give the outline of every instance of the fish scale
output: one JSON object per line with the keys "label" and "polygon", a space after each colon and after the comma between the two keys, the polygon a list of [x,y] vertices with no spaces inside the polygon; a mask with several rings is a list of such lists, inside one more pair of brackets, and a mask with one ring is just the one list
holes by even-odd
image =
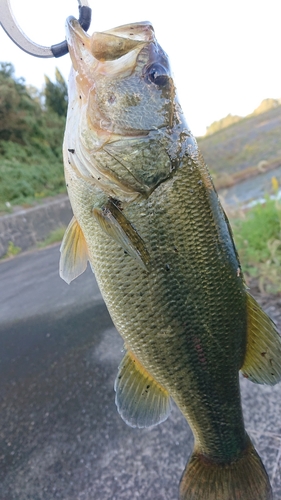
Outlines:
{"label": "fish scale", "polygon": [[[216,327],[217,350],[213,349],[208,363],[213,364],[216,378],[221,376],[216,360],[218,354],[230,349],[228,337],[233,337],[231,330],[235,327],[235,333],[239,332],[239,318],[233,304],[240,301],[240,315],[245,307],[245,299],[241,294],[242,282],[236,275],[237,264],[231,276],[222,277],[221,268],[216,259],[216,241],[213,241],[213,250],[209,247],[207,252],[201,240],[206,238],[205,226],[212,226],[209,209],[204,216],[205,223],[201,230],[193,219],[193,208],[194,204],[190,205],[190,213],[178,214],[181,197],[185,195],[185,167],[178,172],[178,182],[173,178],[171,183],[178,195],[176,203],[172,191],[165,188],[168,195],[162,199],[158,191],[162,190],[161,185],[148,200],[142,202],[142,208],[146,204],[147,218],[139,217],[139,203],[125,208],[124,213],[136,228],[148,247],[151,259],[149,274],[140,271],[134,261],[116,244],[108,239],[97,226],[93,226],[93,221],[89,220],[93,237],[89,236],[88,247],[93,258],[91,259],[102,293],[114,322],[125,342],[126,347],[132,351],[155,378],[168,389],[185,415],[190,403],[190,389],[185,389],[180,401],[173,393],[173,386],[176,381],[176,388],[182,390],[181,384],[188,386],[187,381],[190,377],[190,368],[185,359],[186,343],[189,349],[193,346],[193,354],[187,353],[193,367],[192,373],[198,373],[196,365],[201,365],[200,357],[190,338],[196,336],[203,345],[204,337],[209,334],[203,324],[208,324],[210,330]],[[217,315],[217,297],[214,303],[210,302],[208,309],[204,308],[204,298],[188,300],[190,293],[198,289],[198,295],[213,295],[212,289],[214,281],[220,288],[221,301],[223,306]],[[229,399],[229,413],[234,414],[235,430],[239,419],[239,401],[233,401],[233,390]],[[200,272],[194,279],[192,260],[192,255],[202,263]],[[173,342],[168,343],[163,332],[169,327],[173,332]],[[200,424],[205,426],[207,409],[212,407],[205,394],[202,403],[205,407],[204,424]],[[172,227],[175,222],[175,232],[169,235],[169,245],[167,245],[167,234],[164,227]],[[230,381],[232,388],[238,387],[237,370]],[[233,351],[238,349],[235,343],[242,344],[241,334],[234,337]],[[232,276],[234,294],[229,295],[229,281]],[[242,423],[237,440],[245,439]],[[244,348],[240,347],[241,355],[238,365],[242,365]],[[226,362],[223,371],[233,373]],[[230,318],[229,307],[230,296],[233,314]],[[198,185],[197,176],[194,177],[194,188]],[[170,262],[170,270],[165,270],[166,262]],[[233,358],[229,358],[228,363],[233,365]],[[240,331],[245,327],[240,321]],[[237,281],[241,282],[241,286],[237,288]],[[188,254],[185,248],[188,240]],[[115,269],[121,270],[116,276]],[[189,187],[191,179],[189,175],[188,182]],[[178,248],[176,253],[172,247]],[[193,421],[198,422],[198,416]],[[221,331],[219,336],[218,325]],[[225,444],[225,435],[222,440]]]}
{"label": "fish scale", "polygon": [[239,370],[253,382],[275,384],[281,380],[281,341],[274,325],[247,291],[230,227],[197,144],[186,124],[176,94],[167,57],[159,45],[149,23],[132,24],[101,33],[94,33],[92,38],[85,34],[75,19],[70,18],[67,23],[67,39],[73,67],[69,83],[69,106],[64,143],[65,178],[74,216],[65,234],[61,248],[60,274],[68,283],[84,271],[89,260],[113,321],[125,343],[125,353],[118,369],[115,385],[117,409],[125,422],[134,427],[149,427],[165,420],[171,412],[171,396],[191,426],[195,439],[194,450],[183,474],[180,485],[180,500],[272,500],[272,492],[265,469],[244,428],[239,385]]}

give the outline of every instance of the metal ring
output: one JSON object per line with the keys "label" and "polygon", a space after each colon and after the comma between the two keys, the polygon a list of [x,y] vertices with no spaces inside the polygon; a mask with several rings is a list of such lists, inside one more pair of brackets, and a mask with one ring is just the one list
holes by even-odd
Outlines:
{"label": "metal ring", "polygon": [[[42,58],[60,57],[64,55],[68,52],[68,47],[66,41],[47,47],[37,44],[28,38],[18,24],[11,9],[10,0],[0,0],[0,23],[7,34],[18,47],[31,55]],[[78,0],[79,6],[79,18],[78,20],[84,31],[87,31],[91,22],[91,9],[88,5],[88,0]]]}

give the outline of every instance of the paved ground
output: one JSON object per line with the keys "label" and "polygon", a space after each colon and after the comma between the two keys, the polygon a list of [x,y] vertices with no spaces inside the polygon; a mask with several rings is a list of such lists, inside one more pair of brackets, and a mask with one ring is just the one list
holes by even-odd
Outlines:
{"label": "paved ground", "polygon": [[[0,263],[1,298],[0,331],[0,500],[177,500],[179,480],[193,444],[192,434],[176,407],[166,422],[151,430],[137,430],[129,428],[119,417],[115,407],[113,386],[118,364],[122,356],[122,342],[111,322],[92,274],[89,270],[68,287],[58,276],[59,248],[55,246],[49,249],[26,254]],[[281,499],[281,384],[273,388],[254,385],[243,378],[242,389],[246,426],[256,445],[271,477],[276,500]]]}

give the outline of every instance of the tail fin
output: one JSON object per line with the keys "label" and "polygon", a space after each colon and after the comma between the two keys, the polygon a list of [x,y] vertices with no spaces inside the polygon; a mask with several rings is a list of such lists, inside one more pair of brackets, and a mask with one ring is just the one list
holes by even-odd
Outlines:
{"label": "tail fin", "polygon": [[199,453],[194,452],[183,474],[180,484],[180,500],[272,500],[273,498],[271,486],[265,469],[254,447],[249,438],[249,443],[242,456],[237,461],[223,465],[210,460]]}

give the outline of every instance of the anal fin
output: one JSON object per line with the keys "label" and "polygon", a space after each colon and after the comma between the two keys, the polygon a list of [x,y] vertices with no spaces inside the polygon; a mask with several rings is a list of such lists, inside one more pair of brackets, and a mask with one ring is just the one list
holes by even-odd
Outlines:
{"label": "anal fin", "polygon": [[124,357],[120,365],[114,387],[116,394],[115,400],[119,413],[125,422],[132,427],[137,427],[141,428],[154,426],[166,420],[171,412],[171,403],[168,391],[155,380],[131,352],[127,352]]}
{"label": "anal fin", "polygon": [[241,369],[243,375],[254,383],[273,385],[277,383],[281,380],[281,338],[273,322],[249,293],[247,293],[247,342],[246,353],[243,365]]}
{"label": "anal fin", "polygon": [[93,208],[93,214],[103,231],[120,245],[131,257],[135,259],[144,270],[147,270],[147,265],[149,261],[149,255],[143,240],[136,230],[113,201],[110,199],[104,208]]}
{"label": "anal fin", "polygon": [[88,248],[82,231],[75,217],[73,217],[64,235],[60,250],[61,254],[59,268],[60,276],[68,284],[86,270],[88,258]]}

